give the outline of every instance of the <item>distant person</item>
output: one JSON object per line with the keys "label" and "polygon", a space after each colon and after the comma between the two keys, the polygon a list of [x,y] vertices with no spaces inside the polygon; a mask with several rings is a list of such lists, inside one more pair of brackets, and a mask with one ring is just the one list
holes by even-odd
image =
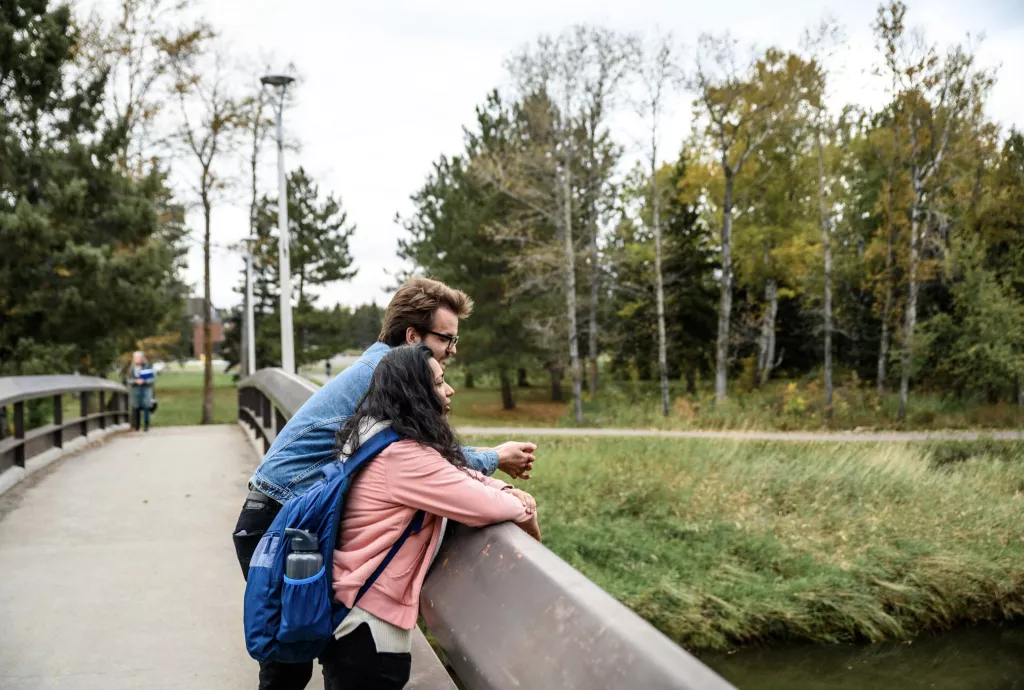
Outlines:
{"label": "distant person", "polygon": [[153,392],[155,380],[155,373],[146,360],[143,352],[137,350],[133,354],[132,363],[128,375],[128,381],[131,392],[132,418],[132,429],[138,431],[140,427],[140,421],[144,420],[144,432],[149,431],[153,399]]}
{"label": "distant person", "polygon": [[[343,517],[333,561],[333,585],[336,600],[352,609],[334,632],[334,638],[321,656],[326,688],[402,689],[410,677],[412,632],[418,618],[420,590],[433,556],[438,550],[447,518],[475,527],[511,520],[539,541],[535,501],[527,494],[471,469],[446,418],[454,390],[445,382],[443,371],[427,346],[421,344],[396,348],[387,353],[377,366],[363,401],[337,434],[340,455],[349,457],[374,435],[387,426],[404,438],[385,448],[355,479],[345,501]],[[421,509],[426,513],[421,529],[409,537],[375,582],[355,601],[368,576],[381,564],[395,542]]]}
{"label": "distant person", "polygon": [[325,361],[325,373],[328,380],[331,378],[332,364],[330,360]]}
{"label": "distant person", "polygon": [[[249,482],[249,491],[235,527],[233,539],[240,567],[246,577],[254,550],[285,501],[305,493],[320,477],[317,468],[337,458],[336,435],[367,392],[376,366],[389,350],[400,345],[421,343],[427,346],[443,370],[448,357],[457,353],[459,319],[469,317],[473,301],[464,293],[434,280],[415,278],[405,283],[397,292],[389,304],[378,341],[364,352],[360,359],[333,378],[311,396],[281,430]],[[490,476],[498,467],[514,478],[528,479],[534,462],[536,445],[524,442],[507,442],[493,449],[462,448],[466,466]],[[260,690],[305,687],[312,675],[312,662],[294,664],[260,662]]]}

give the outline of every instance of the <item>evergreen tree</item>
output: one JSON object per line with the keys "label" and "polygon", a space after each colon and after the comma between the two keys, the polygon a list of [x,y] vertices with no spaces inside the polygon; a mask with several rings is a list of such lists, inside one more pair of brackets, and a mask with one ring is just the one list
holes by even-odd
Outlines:
{"label": "evergreen tree", "polygon": [[[668,377],[673,378],[685,377],[690,391],[694,393],[697,374],[712,372],[718,295],[715,277],[715,242],[712,230],[700,220],[698,214],[688,199],[690,192],[686,188],[687,163],[684,151],[673,166],[663,166],[659,172],[658,188],[662,198],[663,266]],[[648,224],[625,218],[619,225],[610,247],[615,283],[616,326],[611,344],[613,366],[621,371],[634,367],[642,380],[653,379],[657,373],[656,302],[652,245],[648,236]],[[644,175],[626,188],[626,193],[635,198],[643,197],[649,185]],[[634,206],[632,199],[625,199],[624,207]]]}
{"label": "evergreen tree", "polygon": [[[352,259],[349,248],[349,241],[355,231],[355,225],[349,224],[340,199],[328,193],[322,200],[319,187],[300,166],[288,176],[287,190],[288,196],[289,246],[292,281],[298,305],[311,304],[317,300],[310,288],[350,279],[356,275],[357,270],[352,268]],[[256,249],[259,265],[275,271],[278,263],[277,200],[265,196],[258,205],[256,213],[257,236],[261,238]]]}
{"label": "evergreen tree", "polygon": [[107,74],[75,63],[80,34],[68,5],[51,6],[46,0],[13,0],[0,5],[0,246],[6,249],[0,256],[0,372],[12,374],[106,371],[123,351],[134,349],[140,339],[157,335],[175,321],[182,308],[182,286],[176,275],[182,255],[180,224],[162,219],[158,212],[170,202],[162,175],[155,171],[139,179],[126,176],[117,161],[124,146],[125,128],[102,125],[102,103]]}
{"label": "evergreen tree", "polygon": [[[296,366],[326,359],[357,344],[353,333],[356,317],[346,307],[320,308],[316,305],[317,297],[310,289],[352,278],[355,274],[348,244],[356,228],[348,222],[339,198],[329,194],[322,198],[319,187],[300,166],[288,178],[290,254],[293,291],[298,297],[293,313]],[[256,205],[253,277],[253,303],[257,368],[281,365],[278,264],[277,201],[265,195]],[[230,366],[238,365],[240,355],[241,309],[232,316],[233,333],[228,336],[224,355]],[[244,297],[244,270],[236,292]],[[379,322],[370,342],[375,341],[380,329]]]}
{"label": "evergreen tree", "polygon": [[417,211],[403,223],[410,237],[399,240],[400,256],[413,262],[417,270],[465,291],[473,297],[475,303],[473,316],[460,327],[460,336],[467,345],[459,351],[457,360],[469,368],[487,366],[497,370],[501,384],[503,407],[513,409],[512,377],[516,369],[530,355],[530,339],[526,330],[523,307],[528,301],[529,289],[524,293],[513,292],[513,277],[509,262],[517,246],[493,231],[515,203],[473,177],[468,161],[506,146],[511,124],[510,117],[497,94],[492,94],[486,105],[477,110],[477,128],[467,133],[467,157],[440,158],[422,189],[412,197]]}

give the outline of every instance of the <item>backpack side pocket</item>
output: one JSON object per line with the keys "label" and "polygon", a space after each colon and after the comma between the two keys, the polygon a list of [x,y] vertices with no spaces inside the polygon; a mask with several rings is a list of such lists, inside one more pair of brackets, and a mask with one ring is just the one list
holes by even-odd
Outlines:
{"label": "backpack side pocket", "polygon": [[281,599],[281,622],[278,634],[278,640],[283,643],[291,643],[329,639],[333,631],[329,586],[325,564],[318,573],[308,578],[297,580],[284,576]]}

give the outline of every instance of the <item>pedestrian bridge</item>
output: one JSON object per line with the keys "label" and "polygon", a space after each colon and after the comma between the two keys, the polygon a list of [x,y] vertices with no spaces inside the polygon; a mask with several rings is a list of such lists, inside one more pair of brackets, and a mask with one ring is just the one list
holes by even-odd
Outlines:
{"label": "pedestrian bridge", "polygon": [[[0,557],[0,687],[5,690],[154,688],[210,690],[256,688],[257,664],[246,654],[241,627],[244,584],[230,539],[252,470],[283,424],[316,389],[310,382],[279,370],[261,370],[239,385],[239,426],[158,428],[146,434],[128,432],[127,390],[112,381],[74,376],[0,378]],[[437,645],[437,654],[421,633],[414,638],[412,689],[456,689],[485,690],[560,688],[725,690],[731,686],[544,547],[509,524],[477,530],[454,526],[424,587],[420,612]],[[78,398],[78,416],[64,420],[69,401]],[[323,687],[315,673],[311,688]]]}

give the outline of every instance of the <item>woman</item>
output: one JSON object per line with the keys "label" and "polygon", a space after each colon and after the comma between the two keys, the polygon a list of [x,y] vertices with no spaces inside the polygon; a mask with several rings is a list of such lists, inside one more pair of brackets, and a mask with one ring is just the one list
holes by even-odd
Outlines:
{"label": "woman", "polygon": [[155,379],[155,374],[146,361],[143,352],[135,351],[128,376],[131,392],[131,402],[133,410],[132,417],[132,429],[138,431],[140,427],[140,416],[144,416],[144,431],[149,432],[153,395],[153,387]]}
{"label": "woman", "polygon": [[[335,640],[321,657],[326,683],[333,690],[403,688],[410,676],[412,631],[417,621],[419,595],[426,572],[440,543],[445,518],[476,527],[511,520],[539,540],[535,501],[527,494],[467,468],[455,436],[446,418],[454,390],[444,381],[442,369],[425,345],[393,348],[378,364],[368,391],[357,410],[337,434],[342,455],[352,455],[361,444],[388,425],[404,439],[392,444],[364,468],[347,495],[333,569],[335,599],[353,609],[334,633]],[[427,513],[421,531],[411,535],[371,588],[353,605],[358,591],[420,509]]]}

